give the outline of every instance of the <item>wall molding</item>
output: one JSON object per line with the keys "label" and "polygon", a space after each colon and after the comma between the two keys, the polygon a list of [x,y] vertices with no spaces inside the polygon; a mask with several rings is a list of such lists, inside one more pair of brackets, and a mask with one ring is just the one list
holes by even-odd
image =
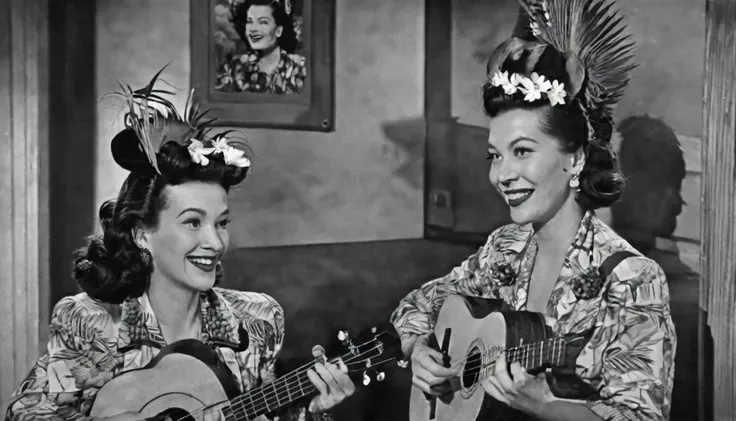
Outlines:
{"label": "wall molding", "polygon": [[46,328],[41,326],[40,316],[48,313],[48,170],[48,81],[48,34],[47,1],[10,0],[0,3],[0,28],[3,40],[0,45],[0,151],[0,206],[0,281],[0,335],[3,339],[0,343],[0,412],[4,415],[9,395],[17,388],[39,355],[39,344],[46,335]]}

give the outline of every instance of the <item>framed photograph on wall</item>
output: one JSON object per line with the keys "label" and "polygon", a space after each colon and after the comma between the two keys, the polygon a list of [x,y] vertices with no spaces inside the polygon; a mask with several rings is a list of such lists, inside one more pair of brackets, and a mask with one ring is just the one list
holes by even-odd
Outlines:
{"label": "framed photograph on wall", "polygon": [[191,84],[195,95],[217,120],[216,125],[223,126],[319,131],[332,132],[335,126],[334,89],[335,0],[190,0]]}

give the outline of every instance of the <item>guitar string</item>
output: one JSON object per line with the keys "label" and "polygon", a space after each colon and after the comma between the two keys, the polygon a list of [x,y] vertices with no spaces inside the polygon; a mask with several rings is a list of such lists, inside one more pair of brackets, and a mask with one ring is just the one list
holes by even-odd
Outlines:
{"label": "guitar string", "polygon": [[[545,342],[552,342],[548,345],[548,350],[552,352],[553,359],[558,350],[562,353],[562,345],[558,346],[555,338],[542,342],[511,348],[501,351],[513,355],[510,360],[514,361],[526,359],[534,359],[543,356]],[[266,396],[262,391],[263,398],[251,403],[251,408],[256,408],[265,403],[265,409],[268,410],[270,398],[275,397],[277,405],[281,404],[279,399],[285,388],[288,398],[289,386],[288,382],[283,382],[287,384],[282,388],[275,388],[274,392],[269,391],[270,396]],[[472,366],[466,373],[474,374],[479,371],[475,369],[483,365],[482,363]],[[310,382],[306,387],[308,390],[304,395],[310,393],[316,389]],[[487,369],[495,369],[495,361],[485,365]],[[299,375],[307,370],[295,370],[290,376]],[[238,411],[232,411],[234,415],[243,415]],[[248,416],[245,406],[241,412]],[[484,351],[485,355],[491,354],[492,350]],[[301,380],[297,379],[301,387]],[[304,366],[310,365],[314,363],[310,363]],[[248,394],[252,397],[252,392]],[[264,409],[262,405],[260,410]],[[514,353],[518,353],[518,357]],[[302,393],[304,388],[301,389]]]}
{"label": "guitar string", "polygon": [[[299,376],[314,367],[314,361],[304,365],[279,379],[285,387],[278,386],[265,392],[261,390],[261,395],[254,400],[253,395],[260,389],[263,389],[273,384],[273,382],[257,387],[238,397],[230,401],[228,408],[231,410],[229,415],[238,418],[244,415],[250,418],[249,408],[255,415],[264,410],[269,411],[271,405],[275,403],[277,408],[281,406],[280,402],[280,398],[284,391],[286,392],[285,398],[290,398],[289,393],[290,388],[293,383],[289,384],[290,377],[296,377],[296,383],[298,383],[300,392],[305,396],[318,389],[309,381],[306,382],[306,386],[302,386],[302,382]],[[351,353],[345,354],[351,358],[342,357],[344,362],[347,365],[360,358],[372,351],[377,349],[381,346],[374,346],[366,351],[358,354]],[[359,348],[368,345],[376,341],[375,339],[357,347]],[[245,396],[250,396],[250,406],[245,403]]]}
{"label": "guitar string", "polygon": [[[551,359],[561,358],[564,352],[564,344],[559,344],[553,339],[551,345],[547,345],[546,350],[543,343],[536,343],[532,345],[527,345],[516,347],[500,351],[503,353],[512,355],[509,359],[513,362],[524,360],[528,360],[531,362],[538,358],[541,362],[546,353],[551,353]],[[483,356],[477,362],[473,362],[465,366],[463,373],[472,375],[477,373],[484,369],[495,369],[496,360],[486,363],[482,362]],[[481,354],[487,357],[493,350],[487,350]],[[460,361],[465,363],[472,355]]]}
{"label": "guitar string", "polygon": [[[186,418],[191,416],[196,413],[203,412],[223,404],[240,400],[245,401],[244,397],[267,385],[261,385],[256,388],[249,390],[243,395],[237,397],[232,400],[226,400],[218,402],[198,408],[179,418],[175,421],[181,421]],[[350,364],[357,359],[363,358],[363,355],[380,348],[380,344],[360,354],[348,353],[341,357],[346,365]],[[297,381],[299,374],[304,373],[313,368],[316,361],[312,361],[301,366],[278,380],[286,379],[290,377],[297,376]],[[268,411],[268,397],[262,391],[262,398],[255,401],[251,400],[252,406],[255,406],[255,402],[262,406],[265,402],[265,409]],[[244,415],[249,418],[244,406],[242,411],[238,410],[231,410],[230,415],[238,417]],[[310,381],[306,387],[302,387],[300,390],[307,389],[305,396],[317,389]],[[356,347],[359,348],[378,341],[374,339]],[[275,401],[278,403],[278,393]],[[232,409],[232,404],[227,405]],[[275,392],[269,392],[272,396]],[[263,410],[264,408],[262,407],[257,410]],[[288,393],[288,383],[286,389]],[[349,355],[351,358],[344,357]]]}
{"label": "guitar string", "polygon": [[[206,411],[218,406],[244,397],[243,394],[231,401],[229,400],[218,402],[202,407],[190,412],[175,421],[180,421],[197,413]],[[315,362],[311,362],[300,367],[283,377],[284,378],[290,377],[293,374],[298,374],[302,372],[305,372],[313,366]],[[231,409],[230,416],[239,417],[243,415],[247,418],[251,417],[244,408],[242,411]],[[244,393],[249,395],[262,386],[260,386]],[[309,385],[312,385],[312,389],[306,393],[311,393],[315,388],[310,381]],[[347,360],[343,360],[347,363],[352,362],[352,358]],[[263,405],[263,398],[257,402]],[[227,420],[228,416],[227,415],[223,417]],[[375,347],[370,350],[379,348]],[[261,410],[264,408],[260,408],[257,410]],[[266,405],[266,410],[269,410]],[[353,353],[348,355],[354,355]]]}
{"label": "guitar string", "polygon": [[[253,389],[246,394],[231,400],[229,405],[231,409],[236,405],[240,405],[242,412],[246,413],[248,404],[257,411],[264,409],[268,410],[270,404],[276,403],[278,407],[283,393],[283,398],[290,398],[290,390],[292,386],[299,387],[299,391],[305,396],[316,389],[308,379],[305,387],[302,386],[303,382],[299,376],[306,373],[308,370],[313,368],[317,361],[312,361],[276,380],[267,384],[261,385]],[[379,346],[374,346],[364,352],[359,351],[357,355],[353,353],[347,353],[341,357],[346,365],[353,363],[356,359],[360,359],[366,354],[379,348]],[[367,346],[370,346],[372,342],[378,342],[374,339],[355,348],[359,348]],[[256,395],[258,399],[253,399],[253,394],[257,393],[259,388],[261,391],[260,396]],[[308,392],[304,393],[304,388],[310,388]],[[280,384],[277,386],[273,386],[277,380]],[[250,397],[246,405],[246,396]],[[292,383],[291,380],[297,380]],[[274,398],[275,402],[270,399]],[[233,412],[240,412],[236,410]]]}

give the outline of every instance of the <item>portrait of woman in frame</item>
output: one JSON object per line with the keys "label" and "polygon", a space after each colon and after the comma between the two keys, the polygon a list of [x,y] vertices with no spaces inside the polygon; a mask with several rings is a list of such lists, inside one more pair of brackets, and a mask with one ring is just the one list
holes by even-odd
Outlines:
{"label": "portrait of woman in frame", "polygon": [[191,0],[191,75],[193,92],[205,105],[212,109],[212,116],[217,118],[217,126],[277,128],[299,130],[334,131],[334,0]]}

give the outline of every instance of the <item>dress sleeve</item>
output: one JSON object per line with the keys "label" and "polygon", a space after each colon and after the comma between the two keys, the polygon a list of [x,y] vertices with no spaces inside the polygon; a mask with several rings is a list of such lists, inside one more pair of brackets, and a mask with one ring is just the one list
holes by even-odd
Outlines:
{"label": "dress sleeve", "polygon": [[91,317],[84,307],[72,297],[67,297],[59,302],[54,308],[50,325],[49,340],[46,354],[37,361],[26,378],[11,396],[6,415],[6,420],[15,421],[50,421],[89,420],[88,414],[99,389],[112,378],[115,365],[115,360],[99,336],[100,332],[94,322],[97,318]]}
{"label": "dress sleeve", "polygon": [[[277,301],[267,294],[259,294],[264,304],[258,312],[257,319],[266,324],[256,328],[255,336],[263,338],[262,343],[261,360],[259,364],[259,383],[268,383],[276,379],[275,368],[283,345],[285,330],[285,323],[283,309]],[[332,421],[331,414],[314,414],[308,411],[308,402],[299,401],[288,406],[275,414],[272,421]],[[253,334],[253,327],[249,328],[249,334]],[[258,322],[251,325],[258,326]]]}
{"label": "dress sleeve", "polygon": [[483,297],[496,297],[496,293],[492,289],[492,284],[483,273],[481,263],[486,261],[493,252],[495,232],[489,238],[485,245],[445,276],[428,282],[411,292],[401,300],[397,308],[393,311],[390,320],[401,337],[402,347],[405,353],[410,349],[415,337],[430,333],[436,323],[439,311],[448,296],[454,294]]}
{"label": "dress sleeve", "polygon": [[602,327],[598,328],[589,345],[602,350],[593,354],[600,356],[600,394],[603,399],[587,403],[588,407],[605,421],[635,420],[640,421],[661,421],[669,419],[670,402],[673,384],[676,335],[669,308],[669,293],[664,273],[656,263],[644,257],[632,257],[623,261],[614,272],[612,282],[605,301],[606,311]]}

